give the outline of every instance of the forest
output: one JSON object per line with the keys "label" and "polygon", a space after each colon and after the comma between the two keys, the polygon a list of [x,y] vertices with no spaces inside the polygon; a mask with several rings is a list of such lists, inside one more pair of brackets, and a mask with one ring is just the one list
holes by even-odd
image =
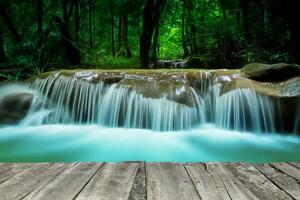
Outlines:
{"label": "forest", "polygon": [[46,71],[63,68],[72,68],[76,66],[82,68],[98,68],[102,69],[113,68],[119,69],[124,68],[166,68],[170,67],[161,64],[161,60],[175,60],[184,61],[183,68],[239,68],[248,63],[258,62],[265,63],[299,63],[300,53],[300,27],[298,17],[297,1],[291,0],[148,0],[62,0],[58,1],[44,0],[12,0],[8,1],[0,0],[0,59],[1,79],[15,79],[32,76]]}

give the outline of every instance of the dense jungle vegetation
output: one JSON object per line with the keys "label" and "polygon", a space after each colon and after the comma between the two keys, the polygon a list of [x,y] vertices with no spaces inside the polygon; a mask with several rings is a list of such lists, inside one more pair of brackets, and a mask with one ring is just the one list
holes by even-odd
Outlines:
{"label": "dense jungle vegetation", "polygon": [[164,67],[159,65],[159,60],[176,59],[185,59],[188,63],[183,67],[204,68],[236,68],[250,62],[262,62],[266,63],[287,62],[299,63],[300,57],[300,30],[297,1],[293,0],[113,0],[12,0],[6,1],[0,0],[0,59],[1,77],[6,79],[33,75],[46,71],[61,68],[85,67],[102,68],[149,68]]}

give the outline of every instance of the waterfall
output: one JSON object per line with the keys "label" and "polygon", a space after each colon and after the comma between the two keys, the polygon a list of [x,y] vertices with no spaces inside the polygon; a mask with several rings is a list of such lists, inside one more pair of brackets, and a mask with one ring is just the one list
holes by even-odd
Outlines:
{"label": "waterfall", "polygon": [[[268,97],[257,94],[251,89],[236,89],[238,90],[231,91],[221,96],[220,95],[214,95],[213,110],[212,109],[213,117],[213,121],[217,126],[222,128],[240,131],[245,131],[249,130],[253,131],[257,133],[262,132],[275,132],[275,125],[274,108],[273,101]],[[217,94],[219,93],[219,88],[215,88]]]}
{"label": "waterfall", "polygon": [[[31,112],[31,116],[37,118],[34,114],[37,110],[42,110],[43,114],[39,116],[39,123],[48,124],[96,124],[107,127],[143,128],[158,131],[169,131],[190,129],[196,126],[207,123],[211,123],[220,128],[241,131],[252,131],[257,133],[264,132],[276,132],[276,119],[274,111],[277,104],[269,97],[258,94],[253,89],[239,89],[223,94],[221,93],[222,85],[217,83],[213,83],[213,79],[210,73],[205,73],[202,78],[198,79],[192,83],[190,98],[193,104],[189,105],[175,101],[169,98],[168,94],[162,92],[157,98],[145,96],[142,92],[135,88],[122,83],[106,84],[100,81],[95,83],[70,77],[58,76],[51,76],[45,79],[38,79],[30,84],[29,88],[38,92],[41,101],[35,101],[32,106]],[[23,124],[32,124],[34,120],[26,119]]]}
{"label": "waterfall", "polygon": [[[204,107],[203,101],[199,98],[193,89],[193,98],[196,104],[192,107],[168,100],[166,94],[158,98],[147,98],[137,91],[128,86],[119,84],[105,85],[101,82],[93,84],[86,81],[60,76],[58,77],[50,77],[44,80],[39,79],[33,83],[30,87],[45,96],[47,100],[43,102],[42,109],[49,109],[52,111],[44,118],[43,123],[48,124],[64,123],[65,124],[97,124],[110,127],[143,128],[159,131],[165,131],[189,129],[196,124],[205,122],[205,116],[203,111]],[[32,106],[34,111],[40,104],[40,103]]]}

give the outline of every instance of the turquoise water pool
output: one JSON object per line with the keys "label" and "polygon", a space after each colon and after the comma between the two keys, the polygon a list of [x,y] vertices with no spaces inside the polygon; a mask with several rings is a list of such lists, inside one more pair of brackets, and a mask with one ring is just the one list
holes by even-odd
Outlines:
{"label": "turquoise water pool", "polygon": [[214,127],[214,125],[207,124],[190,130],[171,132],[157,132],[149,130],[137,129],[111,128],[105,128],[94,125],[44,125],[27,127],[19,126],[4,127],[0,128],[0,162],[61,162],[84,161],[99,161],[112,162],[131,161],[172,162],[185,162],[230,161],[259,162],[300,161],[300,138],[295,136],[285,136],[273,134],[258,134],[237,132],[225,130]]}

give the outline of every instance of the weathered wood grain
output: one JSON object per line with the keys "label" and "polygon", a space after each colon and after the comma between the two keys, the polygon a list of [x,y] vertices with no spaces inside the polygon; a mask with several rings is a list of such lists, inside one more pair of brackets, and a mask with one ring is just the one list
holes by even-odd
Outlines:
{"label": "weathered wood grain", "polygon": [[297,168],[287,163],[272,163],[271,165],[276,168],[283,172],[284,173],[292,177],[293,177],[299,181],[300,181],[300,170]]}
{"label": "weathered wood grain", "polygon": [[197,190],[200,195],[202,200],[212,200],[210,199],[217,200],[230,200],[230,196],[229,196],[223,183],[219,177],[215,177],[208,172],[205,165],[203,164],[186,164],[185,167],[191,178]]}
{"label": "weathered wood grain", "polygon": [[199,200],[200,197],[184,167],[183,164],[171,163],[146,163],[146,176],[147,196],[147,200],[160,200],[158,199],[167,200],[176,200],[180,199],[191,200]]}
{"label": "weathered wood grain", "polygon": [[299,163],[283,163],[261,164],[235,163],[188,163],[184,164],[174,163],[146,163],[132,162],[130,163],[38,163],[34,164],[28,163],[0,163],[0,200],[7,200],[15,199],[20,200],[41,200],[64,199],[69,200],[78,199],[127,200],[170,200],[175,200],[179,199],[190,200],[245,200],[243,199],[286,200],[293,199],[300,200]]}
{"label": "weathered wood grain", "polygon": [[139,163],[106,163],[97,173],[77,197],[76,200],[100,200],[98,199],[107,200],[127,200],[129,196],[137,171],[139,167]]}
{"label": "weathered wood grain", "polygon": [[291,162],[290,164],[294,166],[300,170],[300,163],[296,162]]}
{"label": "weathered wood grain", "polygon": [[9,163],[11,164],[5,163],[0,166],[0,184],[4,183],[4,182],[9,180],[11,178],[21,173],[23,173],[30,169],[30,168],[34,166],[33,164],[27,163]]}
{"label": "weathered wood grain", "polygon": [[294,162],[289,163],[294,166],[295,167],[297,167],[300,171],[300,163]]}
{"label": "weathered wood grain", "polygon": [[296,181],[295,179],[279,171],[272,167],[268,164],[253,164],[253,165],[272,182],[287,193],[288,194],[295,199],[300,200],[300,186]]}
{"label": "weathered wood grain", "polygon": [[236,177],[233,174],[230,170],[226,168],[224,164],[220,164],[211,163],[207,164],[206,164],[208,172],[214,176],[219,176],[224,184],[229,195],[232,200],[245,200],[249,199],[258,200],[259,198],[252,193],[248,186],[244,184]]}
{"label": "weathered wood grain", "polygon": [[134,181],[132,188],[130,193],[129,200],[146,200],[146,174],[145,163],[140,163],[140,165],[135,178]]}
{"label": "weathered wood grain", "polygon": [[233,163],[229,163],[225,165],[244,185],[248,186],[251,191],[260,199],[269,199],[284,200],[288,200],[292,198],[275,185],[253,166],[249,164],[242,163],[238,163],[232,164]]}
{"label": "weathered wood grain", "polygon": [[0,188],[1,200],[5,200],[20,199],[25,197],[33,191],[38,185],[42,185],[46,184],[58,175],[63,170],[67,167],[69,167],[64,164],[56,163],[57,164],[45,163],[40,163],[27,170],[23,173],[17,175],[0,185]]}
{"label": "weathered wood grain", "polygon": [[103,163],[78,163],[76,164],[70,164],[68,169],[64,171],[58,176],[52,182],[47,184],[46,186],[42,186],[38,187],[25,198],[23,199],[28,200],[38,199],[45,200],[53,200],[58,199],[71,200],[75,198],[80,192],[88,182],[95,174],[99,170]]}

